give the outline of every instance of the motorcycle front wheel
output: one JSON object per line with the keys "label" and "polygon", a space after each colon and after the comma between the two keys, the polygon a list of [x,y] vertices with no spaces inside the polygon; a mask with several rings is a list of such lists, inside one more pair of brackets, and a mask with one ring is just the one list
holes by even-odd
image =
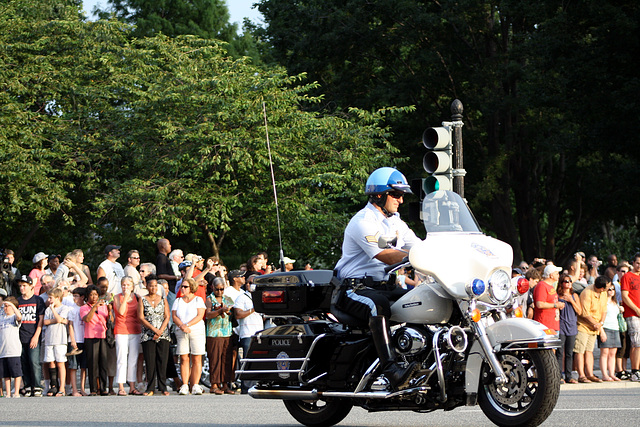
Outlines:
{"label": "motorcycle front wheel", "polygon": [[336,424],[343,420],[349,413],[353,405],[349,402],[342,400],[332,400],[328,401],[316,400],[283,400],[284,404],[289,413],[299,422],[304,425],[314,427],[331,426]]}
{"label": "motorcycle front wheel", "polygon": [[508,380],[506,384],[498,386],[494,383],[490,367],[485,363],[483,367],[482,378],[486,380],[480,385],[479,395],[479,404],[484,413],[491,421],[500,426],[537,426],[546,420],[556,405],[560,389],[560,375],[556,358],[552,350],[505,352],[497,355]]}

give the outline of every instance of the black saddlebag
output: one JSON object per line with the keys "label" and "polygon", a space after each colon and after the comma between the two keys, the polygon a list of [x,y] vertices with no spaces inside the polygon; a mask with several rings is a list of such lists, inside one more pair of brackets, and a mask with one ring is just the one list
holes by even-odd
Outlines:
{"label": "black saddlebag", "polygon": [[330,311],[331,297],[333,290],[339,282],[333,275],[333,270],[304,270],[300,271],[282,272],[259,276],[254,279],[255,289],[253,293],[253,302],[255,311],[269,315],[297,315],[309,313]]}
{"label": "black saddlebag", "polygon": [[327,327],[321,325],[314,327],[309,324],[288,324],[264,330],[251,337],[251,342],[248,354],[243,356],[239,364],[239,368],[236,372],[238,380],[251,380],[288,382],[289,381],[298,382],[299,374],[302,370],[306,378],[310,371],[316,369],[317,364],[311,364],[311,353],[315,351],[314,360],[319,356],[327,360],[329,359],[321,355],[325,349],[317,349],[313,342],[320,342],[322,334],[317,334]]}

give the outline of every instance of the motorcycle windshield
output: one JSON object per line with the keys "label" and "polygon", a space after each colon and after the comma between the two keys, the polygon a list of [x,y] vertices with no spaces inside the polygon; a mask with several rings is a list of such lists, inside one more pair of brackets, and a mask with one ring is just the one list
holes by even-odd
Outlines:
{"label": "motorcycle windshield", "polygon": [[457,193],[450,191],[435,191],[427,195],[423,201],[421,215],[427,233],[442,232],[451,232],[482,233],[475,218],[464,200]]}

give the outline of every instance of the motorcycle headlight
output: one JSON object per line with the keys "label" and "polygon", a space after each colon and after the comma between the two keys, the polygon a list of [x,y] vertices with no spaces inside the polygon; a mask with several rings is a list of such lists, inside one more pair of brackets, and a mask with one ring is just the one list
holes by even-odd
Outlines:
{"label": "motorcycle headlight", "polygon": [[506,271],[502,270],[497,270],[489,277],[489,292],[492,299],[496,302],[502,304],[506,302],[511,295],[511,279],[509,275]]}

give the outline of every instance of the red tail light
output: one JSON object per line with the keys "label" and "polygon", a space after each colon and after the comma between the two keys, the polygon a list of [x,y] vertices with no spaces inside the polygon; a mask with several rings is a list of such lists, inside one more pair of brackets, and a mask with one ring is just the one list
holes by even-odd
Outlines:
{"label": "red tail light", "polygon": [[285,303],[285,290],[272,290],[270,291],[262,291],[262,302],[265,304],[280,304]]}
{"label": "red tail light", "polygon": [[520,294],[522,294],[526,293],[529,289],[529,282],[526,278],[522,277],[518,279],[517,284],[517,289]]}

